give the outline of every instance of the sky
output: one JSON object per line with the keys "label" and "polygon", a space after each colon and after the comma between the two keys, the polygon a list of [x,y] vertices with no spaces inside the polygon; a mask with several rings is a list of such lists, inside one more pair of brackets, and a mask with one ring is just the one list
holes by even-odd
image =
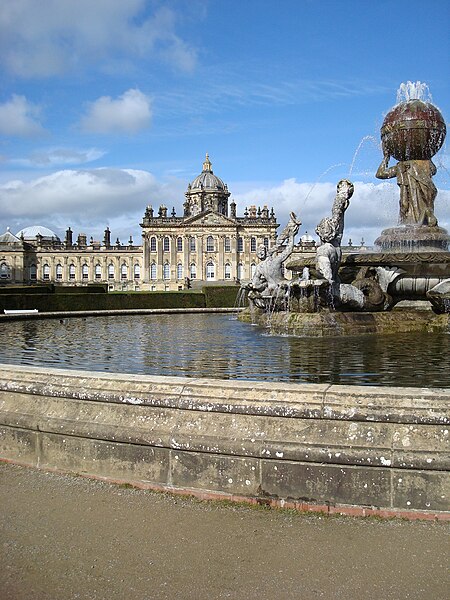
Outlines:
{"label": "sky", "polygon": [[[13,233],[28,225],[45,225],[62,237],[67,226],[101,241],[106,225],[125,244],[131,235],[136,243],[142,242],[140,224],[146,206],[164,204],[180,215],[187,185],[201,172],[206,151],[209,155],[216,175],[226,182],[241,215],[249,204],[273,206],[280,226],[286,223],[291,210],[303,221],[299,234],[312,233],[322,217],[329,214],[337,182],[343,177],[352,179],[356,189],[346,216],[344,239],[372,244],[383,228],[397,224],[399,195],[395,180],[379,181],[373,177],[381,160],[380,127],[387,112],[396,102],[397,88],[405,81],[424,81],[447,123],[450,115],[449,44],[450,1],[446,0],[286,0],[41,0],[1,0],[0,11],[0,234],[9,227]],[[435,181],[439,191],[434,208],[440,225],[450,230],[450,161],[448,141],[434,159],[438,169]]]}

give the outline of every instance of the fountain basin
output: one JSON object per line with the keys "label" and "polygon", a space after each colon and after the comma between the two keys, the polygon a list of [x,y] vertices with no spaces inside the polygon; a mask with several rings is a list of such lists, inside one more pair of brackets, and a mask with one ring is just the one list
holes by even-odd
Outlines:
{"label": "fountain basin", "polygon": [[19,366],[0,365],[0,459],[27,465],[119,481],[150,488],[189,493],[203,497],[217,497],[330,512],[448,519],[448,414],[450,391],[441,389],[359,387],[246,382],[104,373]]}
{"label": "fountain basin", "polygon": [[335,311],[311,313],[297,312],[275,312],[271,314],[261,311],[245,311],[238,316],[240,320],[268,328],[274,335],[289,335],[313,338],[351,336],[371,334],[387,335],[417,332],[424,333],[450,332],[450,314],[444,314],[436,315],[426,310],[409,310],[405,309],[386,312],[341,312]]}

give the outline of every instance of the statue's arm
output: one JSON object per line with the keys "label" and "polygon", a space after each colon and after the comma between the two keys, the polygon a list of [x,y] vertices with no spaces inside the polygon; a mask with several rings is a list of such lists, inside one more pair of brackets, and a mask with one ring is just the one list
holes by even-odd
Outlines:
{"label": "statue's arm", "polygon": [[288,243],[283,251],[277,257],[280,262],[282,262],[285,260],[292,254],[294,246],[294,241],[295,235],[291,233],[289,237],[289,239]]}
{"label": "statue's arm", "polygon": [[376,177],[379,179],[389,179],[397,176],[397,166],[388,167],[389,159],[389,155],[385,155],[376,173]]}

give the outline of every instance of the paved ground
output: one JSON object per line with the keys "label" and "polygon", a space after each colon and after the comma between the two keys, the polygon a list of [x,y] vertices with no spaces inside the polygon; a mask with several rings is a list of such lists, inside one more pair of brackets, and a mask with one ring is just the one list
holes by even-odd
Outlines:
{"label": "paved ground", "polygon": [[128,600],[175,599],[210,600],[228,598],[241,600],[284,599],[402,600],[407,599],[446,600],[450,587],[447,565],[449,525],[444,523],[391,521],[299,515],[292,512],[208,503],[122,487],[76,477],[58,475],[0,463],[0,599],[5,600]]}

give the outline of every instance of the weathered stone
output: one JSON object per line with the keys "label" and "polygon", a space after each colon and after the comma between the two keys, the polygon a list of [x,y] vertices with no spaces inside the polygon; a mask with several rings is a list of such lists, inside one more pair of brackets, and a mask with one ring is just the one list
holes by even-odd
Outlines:
{"label": "weathered stone", "polygon": [[143,484],[257,498],[292,499],[300,502],[333,503],[354,506],[373,506],[391,510],[447,511],[448,461],[448,414],[450,391],[441,389],[400,388],[244,382],[104,374],[39,368],[13,367],[0,365],[0,458],[36,466]]}
{"label": "weathered stone", "polygon": [[176,487],[226,492],[239,495],[254,496],[258,494],[260,477],[260,463],[257,459],[214,455],[205,455],[201,453],[189,452],[171,450],[171,484]]}
{"label": "weathered stone", "polygon": [[262,491],[269,496],[323,504],[343,504],[382,507],[390,507],[390,474],[389,469],[353,467],[343,467],[335,465],[323,465],[274,461],[263,461],[262,468]]}
{"label": "weathered stone", "polygon": [[448,476],[448,472],[430,471],[416,471],[394,470],[392,474],[393,478],[393,491],[392,504],[397,508],[407,510],[412,509],[428,511],[449,511],[450,485],[450,480]]}

